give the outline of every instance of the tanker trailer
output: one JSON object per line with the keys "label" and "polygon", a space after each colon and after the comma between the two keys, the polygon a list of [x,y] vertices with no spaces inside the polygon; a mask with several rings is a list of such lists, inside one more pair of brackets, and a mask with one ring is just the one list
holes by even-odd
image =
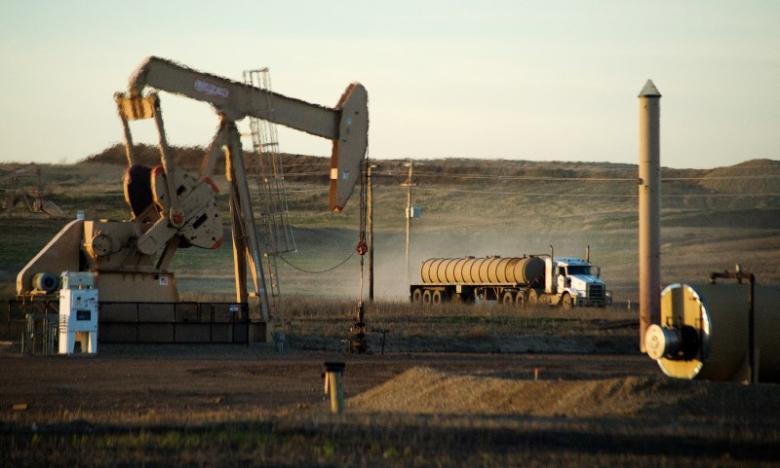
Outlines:
{"label": "tanker trailer", "polygon": [[479,301],[496,301],[502,304],[522,307],[528,304],[558,305],[567,308],[578,306],[606,306],[612,301],[603,281],[596,275],[592,275],[592,265],[586,260],[569,257],[552,257],[548,255],[532,255],[519,257],[502,257],[498,256],[450,258],[431,258],[422,263],[420,273],[421,283],[410,285],[410,298],[413,303],[436,304],[450,301],[468,303]]}

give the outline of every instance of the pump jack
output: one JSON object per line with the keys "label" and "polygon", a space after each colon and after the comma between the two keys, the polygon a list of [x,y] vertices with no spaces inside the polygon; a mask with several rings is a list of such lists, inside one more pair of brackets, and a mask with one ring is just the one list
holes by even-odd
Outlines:
{"label": "pump jack", "polygon": [[[359,83],[350,84],[334,108],[328,108],[192,69],[165,59],[150,56],[131,77],[127,91],[114,94],[123,129],[128,166],[124,179],[125,200],[130,207],[131,217],[128,221],[75,220],[66,225],[17,275],[17,293],[21,298],[56,292],[56,281],[40,281],[41,275],[58,276],[61,271],[95,271],[101,302],[177,302],[178,298],[174,274],[168,268],[178,247],[218,248],[223,240],[222,221],[214,198],[218,188],[211,179],[219,156],[224,153],[230,193],[230,208],[237,303],[259,306],[263,321],[270,322],[260,249],[255,226],[240,138],[236,122],[249,115],[332,140],[329,206],[336,213],[343,209],[360,177],[367,146],[368,114],[366,89]],[[221,121],[204,158],[198,175],[176,168],[165,134],[159,96],[156,91],[143,93],[148,87],[212,104]],[[158,131],[161,165],[152,169],[135,163],[130,121],[153,118]],[[246,292],[247,267],[252,277],[253,293]]]}

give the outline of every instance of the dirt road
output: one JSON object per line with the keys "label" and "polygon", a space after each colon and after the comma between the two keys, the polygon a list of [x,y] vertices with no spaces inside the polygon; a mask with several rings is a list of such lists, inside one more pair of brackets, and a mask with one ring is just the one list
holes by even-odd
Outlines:
{"label": "dirt road", "polygon": [[[57,419],[71,420],[75,417],[98,421],[116,420],[119,416],[132,420],[187,421],[218,414],[220,418],[230,419],[248,414],[276,414],[317,404],[323,400],[321,372],[325,361],[338,360],[347,362],[344,380],[347,397],[354,396],[391,378],[412,367],[426,366],[445,371],[531,379],[536,367],[541,379],[586,379],[657,373],[656,367],[640,356],[590,355],[509,355],[433,353],[396,354],[358,356],[333,353],[294,351],[280,356],[265,346],[112,346],[106,345],[96,357],[22,357],[6,352],[0,356],[0,404],[4,420]],[[11,405],[26,402],[29,408],[23,412],[10,412]]]}

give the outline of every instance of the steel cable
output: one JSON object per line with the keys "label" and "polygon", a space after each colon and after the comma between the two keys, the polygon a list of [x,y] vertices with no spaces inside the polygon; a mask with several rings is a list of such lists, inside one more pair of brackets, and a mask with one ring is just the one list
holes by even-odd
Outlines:
{"label": "steel cable", "polygon": [[305,273],[310,274],[320,274],[329,272],[334,270],[342,266],[346,263],[355,255],[355,251],[352,251],[347,257],[335,265],[331,267],[321,270],[308,270],[298,266],[290,262],[281,255],[277,255],[283,262],[295,270]]}

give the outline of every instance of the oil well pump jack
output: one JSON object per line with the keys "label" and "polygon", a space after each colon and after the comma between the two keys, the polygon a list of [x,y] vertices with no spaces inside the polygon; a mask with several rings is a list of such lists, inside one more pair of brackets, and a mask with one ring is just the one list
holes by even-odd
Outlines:
{"label": "oil well pump jack", "polygon": [[[259,309],[264,322],[270,321],[260,245],[256,230],[241,142],[236,122],[248,116],[262,119],[331,140],[329,208],[336,213],[343,209],[361,175],[368,142],[367,90],[358,82],[349,85],[333,109],[195,70],[162,58],[149,57],[131,77],[127,91],[114,94],[123,129],[128,167],[124,179],[124,195],[132,216],[127,221],[75,220],[66,225],[17,275],[17,293],[21,298],[53,293],[59,273],[65,271],[93,271],[101,302],[177,302],[178,298],[175,276],[169,267],[177,249],[183,247],[218,248],[223,242],[222,221],[215,197],[218,188],[211,179],[220,156],[224,155],[228,185],[235,278],[236,301]],[[204,156],[199,173],[195,174],[176,167],[165,133],[158,91],[164,91],[211,104],[219,117],[218,129]],[[136,164],[130,121],[153,118],[159,135],[160,165],[152,168]],[[247,290],[248,272],[251,276],[253,292]]]}

